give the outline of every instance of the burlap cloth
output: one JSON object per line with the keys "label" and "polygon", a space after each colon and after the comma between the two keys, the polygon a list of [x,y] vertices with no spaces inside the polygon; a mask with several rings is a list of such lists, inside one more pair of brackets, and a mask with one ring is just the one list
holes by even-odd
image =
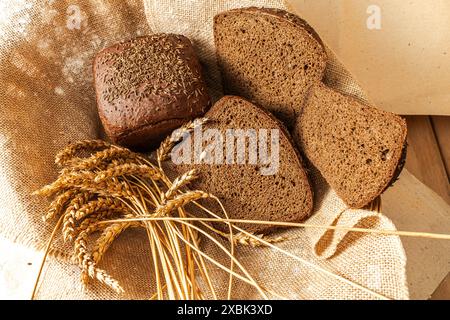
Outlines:
{"label": "burlap cloth", "polygon": [[[192,39],[201,57],[214,98],[220,96],[220,77],[215,64],[212,37],[212,18],[215,13],[234,7],[251,5],[284,8],[283,1],[226,1],[222,0],[194,1],[120,1],[109,2],[72,0],[68,1],[14,1],[2,4],[4,10],[0,26],[0,129],[0,235],[34,248],[41,249],[48,238],[52,225],[43,224],[41,217],[49,201],[30,196],[31,192],[54,179],[57,171],[53,161],[55,153],[69,142],[80,139],[102,137],[102,130],[97,115],[92,80],[91,63],[93,55],[101,49],[117,41],[154,32],[172,32],[184,34]],[[405,254],[399,237],[326,231],[317,229],[296,229],[281,232],[293,239],[278,245],[313,263],[391,298],[408,299],[405,272]],[[144,299],[153,294],[151,260],[145,235],[140,230],[129,230],[114,244],[101,266],[120,281],[126,292],[119,296],[95,282],[84,292],[80,286],[78,267],[62,261],[49,260],[44,270],[43,280],[39,287],[38,299],[104,299],[113,298]],[[237,256],[261,284],[287,298],[298,299],[373,299],[372,295],[348,285],[271,249],[241,247]],[[315,214],[309,219],[309,223],[388,229],[396,229],[391,221],[382,214],[365,210],[348,210],[340,214],[345,205],[328,186],[316,171],[312,170],[316,195]],[[336,59],[333,53],[329,52],[330,60],[324,80],[328,85],[366,101],[362,90]],[[254,299],[259,297],[255,290],[236,280],[234,284],[234,298]],[[212,268],[217,285],[224,292],[227,285],[227,275]],[[226,263],[221,253],[205,240],[205,250]],[[64,251],[69,249],[57,243]]]}

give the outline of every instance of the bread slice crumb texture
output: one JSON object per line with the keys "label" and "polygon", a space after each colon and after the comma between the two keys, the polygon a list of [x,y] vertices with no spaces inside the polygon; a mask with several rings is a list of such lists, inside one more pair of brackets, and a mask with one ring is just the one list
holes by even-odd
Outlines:
{"label": "bread slice crumb texture", "polygon": [[312,88],[302,112],[297,120],[294,137],[299,147],[337,193],[350,207],[359,208],[369,203],[385,190],[395,175],[398,166],[402,160],[402,153],[406,140],[406,123],[401,117],[363,104],[351,97],[339,93],[322,84],[318,84]]}
{"label": "bread slice crumb texture", "polygon": [[[224,137],[227,129],[269,129],[279,129],[279,168],[275,175],[261,175],[262,163],[252,164],[248,163],[242,164],[184,164],[175,166],[175,170],[179,175],[195,167],[199,173],[199,178],[192,183],[191,188],[203,190],[216,195],[223,203],[231,218],[282,221],[301,221],[311,214],[313,203],[313,194],[301,161],[295,148],[284,130],[279,124],[269,113],[241,98],[232,96],[226,96],[217,102],[206,115],[211,121],[203,126],[203,131],[213,128],[218,129]],[[265,225],[245,224],[241,226],[252,232],[264,232],[272,228]],[[204,200],[219,213],[221,209],[212,201]],[[226,230],[226,225],[217,226]],[[246,147],[248,151],[248,139],[247,139]]]}
{"label": "bread slice crumb texture", "polygon": [[241,96],[269,110],[291,128],[300,109],[309,86],[322,79],[326,63],[326,55],[321,42],[317,35],[307,23],[296,16],[282,10],[258,8],[247,8],[227,11],[216,16],[214,22],[214,34],[218,63],[222,72],[224,89],[227,93]]}

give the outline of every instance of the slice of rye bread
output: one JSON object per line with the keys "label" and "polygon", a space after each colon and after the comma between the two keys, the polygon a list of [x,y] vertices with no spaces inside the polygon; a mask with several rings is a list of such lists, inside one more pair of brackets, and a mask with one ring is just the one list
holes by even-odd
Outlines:
{"label": "slice of rye bread", "polygon": [[[218,197],[222,202],[230,218],[260,220],[283,221],[300,221],[312,214],[313,204],[313,193],[300,157],[289,135],[278,120],[266,111],[239,97],[231,96],[226,96],[221,99],[207,112],[206,117],[211,120],[203,126],[202,131],[213,128],[218,130],[226,140],[226,129],[254,129],[258,134],[260,129],[267,129],[268,141],[271,137],[270,129],[278,129],[279,135],[279,167],[274,175],[263,175],[261,169],[267,167],[259,161],[255,164],[249,164],[249,139],[246,139],[246,160],[244,164],[226,164],[224,160],[222,164],[183,164],[175,165],[169,162],[173,174],[180,175],[195,167],[200,176],[190,184],[190,189],[196,189],[208,192]],[[266,232],[275,228],[267,225],[245,224],[237,224],[251,232]],[[208,207],[223,216],[219,206],[214,201],[207,199],[206,203]],[[216,224],[217,228],[227,231],[226,224]],[[269,156],[272,149],[270,141],[266,143]],[[222,147],[224,158],[226,155],[226,141]],[[191,146],[195,144],[196,135],[192,135]],[[185,139],[177,148],[183,143],[190,141]],[[236,159],[236,150],[234,150],[234,159]]]}
{"label": "slice of rye bread", "polygon": [[318,84],[311,87],[302,111],[297,120],[293,135],[298,146],[313,165],[320,171],[323,176],[345,203],[353,208],[360,208],[368,204],[385,190],[398,176],[403,166],[406,153],[406,139],[407,131],[406,122],[400,117],[392,113],[383,111],[363,104],[354,98],[341,94],[322,84]]}
{"label": "slice of rye bread", "polygon": [[283,10],[251,7],[242,9],[235,9],[218,14],[214,19],[214,32],[217,60],[222,73],[224,90],[229,94],[241,96],[269,110],[285,123],[289,129],[292,129],[309,87],[323,78],[327,57],[322,42],[316,32],[303,20],[298,17]]}

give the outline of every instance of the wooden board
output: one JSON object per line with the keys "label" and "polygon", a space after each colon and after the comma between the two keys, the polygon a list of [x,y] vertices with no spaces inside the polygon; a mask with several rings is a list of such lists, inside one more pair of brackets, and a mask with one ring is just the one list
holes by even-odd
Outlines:
{"label": "wooden board", "polygon": [[440,284],[436,290],[433,293],[430,299],[433,300],[449,300],[450,294],[450,273],[449,273]]}
{"label": "wooden board", "polygon": [[406,163],[406,168],[422,182],[433,190],[439,195],[450,205],[450,187],[447,168],[449,167],[449,161],[450,146],[449,139],[450,117],[435,117],[432,119],[428,116],[407,116],[408,132],[408,151]]}
{"label": "wooden board", "polygon": [[[450,206],[445,201],[406,170],[403,171],[398,181],[382,195],[382,213],[391,219],[398,230],[440,233],[450,233]],[[401,237],[407,259],[406,270],[411,299],[429,299],[450,271],[450,241],[412,237]],[[450,299],[450,291],[440,293],[441,298]]]}
{"label": "wooden board", "polygon": [[[422,182],[436,192],[445,201],[450,204],[450,116],[407,116],[408,130],[408,141],[409,145],[406,166],[408,170]],[[443,279],[438,287],[431,295],[431,299],[446,299],[450,300],[450,266],[448,266],[449,272]]]}
{"label": "wooden board", "polygon": [[434,130],[439,147],[442,159],[444,163],[447,173],[447,177],[450,183],[450,116],[434,116],[430,118],[432,118],[432,122]]}

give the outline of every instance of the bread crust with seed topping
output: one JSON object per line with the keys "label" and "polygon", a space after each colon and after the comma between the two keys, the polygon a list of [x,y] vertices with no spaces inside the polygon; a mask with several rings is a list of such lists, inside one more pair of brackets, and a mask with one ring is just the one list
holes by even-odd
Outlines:
{"label": "bread crust with seed topping", "polygon": [[190,40],[183,36],[171,34],[157,34],[148,36],[140,37],[128,41],[116,44],[103,50],[96,55],[93,66],[95,88],[98,108],[100,118],[107,134],[114,142],[135,149],[149,149],[155,146],[167,135],[184,122],[204,114],[210,106],[210,100],[201,71],[201,66],[197,58]]}

